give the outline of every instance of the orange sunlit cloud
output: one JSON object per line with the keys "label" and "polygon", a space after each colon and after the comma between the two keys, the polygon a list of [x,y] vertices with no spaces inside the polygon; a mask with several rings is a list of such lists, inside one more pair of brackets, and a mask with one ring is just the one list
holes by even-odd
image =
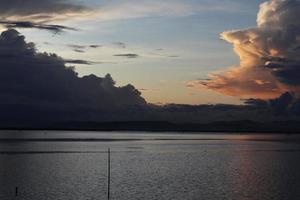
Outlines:
{"label": "orange sunlit cloud", "polygon": [[294,75],[297,72],[300,53],[299,50],[294,50],[299,47],[299,33],[300,23],[296,18],[300,13],[296,11],[300,6],[299,1],[292,1],[272,0],[261,4],[257,19],[257,27],[243,30],[228,31],[221,34],[221,38],[233,45],[234,52],[240,57],[240,63],[238,67],[233,67],[222,73],[213,73],[208,76],[211,78],[204,80],[196,80],[188,82],[187,87],[197,87],[210,89],[231,96],[237,96],[245,98],[258,98],[267,99],[276,97],[287,91],[297,92],[300,84]]}

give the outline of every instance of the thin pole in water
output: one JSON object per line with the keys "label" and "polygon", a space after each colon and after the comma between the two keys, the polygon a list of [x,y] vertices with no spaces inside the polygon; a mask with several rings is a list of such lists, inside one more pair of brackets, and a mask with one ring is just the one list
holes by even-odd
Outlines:
{"label": "thin pole in water", "polygon": [[15,190],[15,197],[19,196],[18,195],[18,187],[16,187]]}
{"label": "thin pole in water", "polygon": [[110,152],[110,148],[108,148],[108,178],[107,182],[108,180],[107,187],[107,193],[108,197],[107,195],[108,200],[110,200],[110,174],[111,176],[110,168],[111,162],[110,164],[111,160],[110,162],[111,158],[110,157],[111,150]]}

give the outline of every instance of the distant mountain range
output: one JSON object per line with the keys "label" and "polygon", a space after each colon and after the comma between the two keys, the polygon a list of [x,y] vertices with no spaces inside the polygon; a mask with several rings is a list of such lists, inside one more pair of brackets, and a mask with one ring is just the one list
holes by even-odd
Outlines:
{"label": "distant mountain range", "polygon": [[263,123],[251,121],[222,121],[203,124],[193,123],[174,123],[163,121],[126,121],[104,122],[91,122],[74,121],[70,122],[64,122],[49,124],[51,123],[38,123],[33,125],[5,126],[0,126],[1,129],[18,130],[78,130],[101,131],[165,131],[199,132],[231,132],[264,133],[300,133],[300,121],[283,121],[265,122]]}

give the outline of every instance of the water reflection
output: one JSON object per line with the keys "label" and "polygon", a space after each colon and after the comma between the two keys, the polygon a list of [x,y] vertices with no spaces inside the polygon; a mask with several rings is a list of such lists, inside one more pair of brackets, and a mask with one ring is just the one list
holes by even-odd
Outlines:
{"label": "water reflection", "polygon": [[254,144],[245,146],[244,149],[235,152],[230,163],[228,166],[228,177],[232,178],[232,199],[249,200],[271,199],[275,200],[288,199],[299,199],[300,193],[296,191],[299,187],[300,173],[297,169],[300,165],[300,158],[299,151],[278,151],[278,143],[266,143],[266,144],[258,146]]}
{"label": "water reflection", "polygon": [[[212,199],[261,200],[300,199],[300,172],[300,147],[298,143],[271,141],[260,141],[256,135],[254,139],[230,140],[231,135],[223,135],[218,141],[215,134],[210,141],[207,135],[188,135],[185,140],[177,140],[185,137],[176,135],[169,135],[170,140],[166,140],[166,134],[141,135],[142,138],[157,138],[153,140],[115,140],[107,142],[91,141],[82,141],[78,142],[70,141],[54,141],[0,142],[0,179],[1,183],[0,192],[0,200],[13,199],[15,194],[15,187],[19,187],[18,194],[20,199],[28,200],[65,199],[106,199],[106,175],[107,157],[106,152],[108,147],[112,147],[112,199],[170,199],[174,200],[191,199]],[[105,138],[112,137],[118,139],[116,135],[109,136],[106,134],[97,136],[93,133],[77,133],[71,137],[90,138]],[[138,134],[131,134],[127,135],[123,133],[122,138],[137,138]],[[60,137],[67,138],[72,136],[68,134],[60,134]],[[35,133],[26,136],[33,137],[41,137]],[[49,133],[43,133],[43,137],[51,137]],[[163,140],[156,139],[161,136]],[[192,141],[191,138],[199,138]]]}

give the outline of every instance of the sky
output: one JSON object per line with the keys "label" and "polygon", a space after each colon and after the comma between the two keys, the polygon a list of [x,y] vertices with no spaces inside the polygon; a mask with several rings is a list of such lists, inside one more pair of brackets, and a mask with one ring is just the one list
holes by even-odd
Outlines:
{"label": "sky", "polygon": [[76,121],[98,122],[103,121],[151,121],[155,120],[182,123],[190,122],[201,123],[220,121],[252,120],[257,122],[296,120],[300,120],[300,20],[300,0],[270,0],[266,1],[226,0],[167,0],[162,2],[157,0],[124,0],[120,1],[68,0],[1,0],[0,5],[0,86],[0,119],[7,128],[31,124],[36,125],[38,121],[48,124]]}
{"label": "sky", "polygon": [[[192,80],[207,78],[209,73],[225,69],[238,63],[239,59],[232,49],[232,45],[220,39],[220,34],[224,31],[252,27],[256,25],[256,17],[261,1],[231,0],[219,1],[195,0],[148,1],[144,0],[100,1],[102,0],[74,1],[69,0],[69,4],[80,5],[92,10],[92,14],[84,14],[51,21],[51,23],[79,28],[78,32],[70,30],[60,34],[38,30],[26,29],[18,29],[21,33],[25,35],[27,40],[35,43],[39,52],[53,52],[67,59],[77,59],[93,61],[93,65],[79,65],[73,64],[80,76],[91,74],[101,76],[110,73],[119,86],[131,83],[142,92],[142,96],[150,103],[160,104],[173,103],[190,104],[223,103],[238,104],[242,103],[240,96],[229,96],[207,89],[186,87],[187,83]],[[102,45],[98,48],[75,49],[77,45],[83,46],[96,45]],[[123,56],[113,56],[120,54],[138,54],[135,58]],[[56,15],[64,15],[59,13]]]}

